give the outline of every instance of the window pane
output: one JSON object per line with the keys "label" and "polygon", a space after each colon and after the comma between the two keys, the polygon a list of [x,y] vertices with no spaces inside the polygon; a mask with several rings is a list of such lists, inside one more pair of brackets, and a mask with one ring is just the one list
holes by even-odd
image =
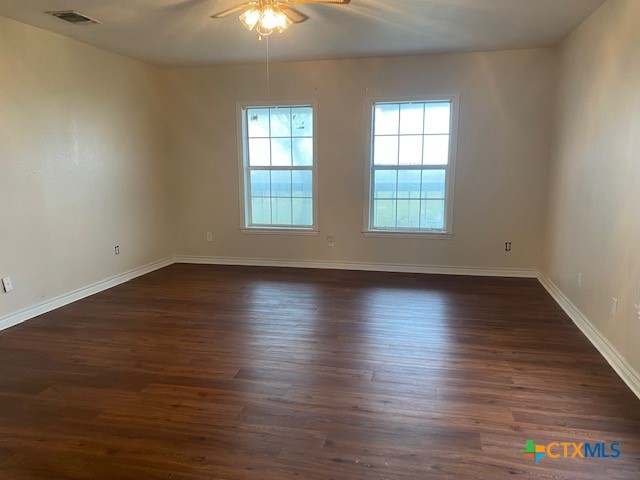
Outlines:
{"label": "window pane", "polygon": [[290,169],[285,171],[271,171],[271,197],[291,197],[291,173]]}
{"label": "window pane", "polygon": [[250,188],[252,197],[266,197],[270,196],[270,172],[267,170],[254,170],[250,172]]}
{"label": "window pane", "polygon": [[312,172],[307,170],[293,170],[292,173],[292,195],[295,197],[312,197],[313,187]]}
{"label": "window pane", "polygon": [[428,230],[445,230],[446,201],[451,136],[452,102],[448,100],[434,101],[419,100],[412,102],[383,103],[375,105],[373,111],[372,168],[372,197],[371,228],[389,229]]}
{"label": "window pane", "polygon": [[424,137],[424,165],[447,165],[449,162],[449,135],[428,135]]}
{"label": "window pane", "polygon": [[374,176],[374,198],[396,198],[397,175],[397,171],[393,170],[376,170]]}
{"label": "window pane", "polygon": [[398,136],[384,137],[375,137],[374,144],[374,165],[398,165]]}
{"label": "window pane", "polygon": [[420,227],[420,208],[421,200],[398,200],[397,205],[397,228],[407,228],[416,229]]}
{"label": "window pane", "polygon": [[422,189],[421,198],[445,199],[446,183],[446,170],[423,170],[422,177]]}
{"label": "window pane", "polygon": [[247,109],[247,117],[248,137],[269,137],[269,109]]}
{"label": "window pane", "polygon": [[442,103],[425,103],[425,124],[424,133],[429,134],[450,134],[450,112],[451,106],[450,102],[444,102]]}
{"label": "window pane", "polygon": [[303,226],[313,226],[313,219],[312,198],[295,198],[292,200],[293,204],[293,224]]}
{"label": "window pane", "polygon": [[248,198],[245,207],[248,212],[247,224],[254,226],[313,227],[314,198],[313,171],[314,160],[313,111],[312,106],[283,106],[281,107],[254,107],[245,109],[246,130],[243,141],[246,146],[245,158],[248,166],[244,169],[244,177]]}
{"label": "window pane", "polygon": [[374,111],[375,135],[397,135],[399,132],[399,104],[377,104]]}
{"label": "window pane", "polygon": [[401,104],[400,109],[400,134],[423,134],[424,106],[423,102],[418,104]]}
{"label": "window pane", "polygon": [[293,164],[295,166],[313,166],[313,138],[292,138]]}
{"label": "window pane", "polygon": [[419,165],[422,163],[423,143],[423,135],[411,136],[401,136],[400,139],[399,164],[404,165]]}
{"label": "window pane", "polygon": [[270,166],[270,143],[269,139],[249,139],[249,162],[250,166]]}
{"label": "window pane", "polygon": [[374,200],[374,228],[395,228],[395,218],[396,200]]}
{"label": "window pane", "polygon": [[[398,173],[398,183],[397,198],[412,198],[419,199],[421,191],[421,172],[418,170],[400,170]],[[398,217],[399,219],[399,212]]]}
{"label": "window pane", "polygon": [[253,197],[251,199],[251,223],[257,225],[267,225],[271,223],[271,198]]}
{"label": "window pane", "polygon": [[271,138],[271,144],[272,166],[291,166],[292,159],[291,154],[291,138]]}
{"label": "window pane", "polygon": [[271,128],[271,137],[291,137],[291,126],[290,122],[291,118],[291,108],[270,108]]}
{"label": "window pane", "polygon": [[291,132],[294,137],[313,137],[313,111],[311,107],[296,107],[291,109],[291,119],[292,125]]}
{"label": "window pane", "polygon": [[445,226],[444,223],[444,217],[445,209],[444,200],[422,200],[421,204],[420,221],[420,228],[443,230]]}
{"label": "window pane", "polygon": [[292,198],[272,198],[272,223],[276,225],[292,225]]}

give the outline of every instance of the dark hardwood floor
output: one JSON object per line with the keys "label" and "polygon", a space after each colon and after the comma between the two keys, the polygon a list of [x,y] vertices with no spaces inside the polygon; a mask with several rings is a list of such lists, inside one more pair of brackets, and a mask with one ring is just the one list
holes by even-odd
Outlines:
{"label": "dark hardwood floor", "polygon": [[[287,479],[323,480],[354,479],[640,479],[640,403],[536,280],[286,269],[173,265],[0,333],[0,480],[42,479],[247,479],[254,480]],[[529,438],[538,444],[557,442],[621,443],[619,458],[542,458],[538,465],[520,453]]]}

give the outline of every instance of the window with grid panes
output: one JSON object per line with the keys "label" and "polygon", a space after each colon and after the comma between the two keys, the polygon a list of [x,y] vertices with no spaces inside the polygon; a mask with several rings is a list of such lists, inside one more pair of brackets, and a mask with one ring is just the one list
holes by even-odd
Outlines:
{"label": "window with grid panes", "polygon": [[243,152],[245,227],[253,228],[313,229],[315,224],[314,211],[314,179],[315,171],[313,125],[313,109],[311,105],[291,106],[247,107],[242,109],[243,121]]}
{"label": "window with grid panes", "polygon": [[453,99],[429,101],[375,102],[372,108],[372,125],[370,171],[369,231],[430,232],[448,232],[450,211],[448,204],[452,182],[451,156],[453,136]]}

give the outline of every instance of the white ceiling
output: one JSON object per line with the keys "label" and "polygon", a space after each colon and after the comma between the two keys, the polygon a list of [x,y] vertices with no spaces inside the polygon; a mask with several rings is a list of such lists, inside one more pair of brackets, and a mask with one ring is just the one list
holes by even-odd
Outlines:
{"label": "white ceiling", "polygon": [[[306,23],[294,25],[283,34],[272,36],[270,42],[270,58],[275,61],[363,57],[410,54],[512,49],[552,46],[557,44],[595,10],[605,0],[352,0],[350,5],[298,5],[299,9],[311,17]],[[239,3],[243,0],[0,0],[0,15],[48,30],[112,51],[157,65],[180,66],[257,62],[265,59],[265,43],[258,43],[256,34],[245,29],[234,14],[223,19],[210,19],[209,15]],[[100,21],[101,25],[73,25],[45,14],[48,10],[74,10]]]}

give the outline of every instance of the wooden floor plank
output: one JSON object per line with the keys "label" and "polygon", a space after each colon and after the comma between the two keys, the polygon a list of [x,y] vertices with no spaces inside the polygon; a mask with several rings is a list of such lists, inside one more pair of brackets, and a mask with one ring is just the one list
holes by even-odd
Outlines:
{"label": "wooden floor plank", "polygon": [[[231,480],[476,479],[636,480],[640,478],[640,403],[536,280],[270,268],[173,265],[0,332],[0,479],[118,479]],[[620,442],[620,458],[556,459],[545,457],[537,464],[520,454],[529,438],[542,445],[551,442]]]}

